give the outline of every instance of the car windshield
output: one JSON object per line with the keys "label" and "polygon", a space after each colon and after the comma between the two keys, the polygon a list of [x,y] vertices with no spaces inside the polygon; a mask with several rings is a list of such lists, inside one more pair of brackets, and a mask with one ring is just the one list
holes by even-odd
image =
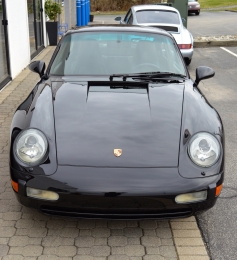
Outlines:
{"label": "car windshield", "polygon": [[136,18],[138,23],[155,23],[176,24],[180,24],[179,16],[178,16],[177,12],[170,11],[164,10],[141,10],[136,12]]}
{"label": "car windshield", "polygon": [[52,64],[50,71],[50,75],[104,75],[137,73],[148,72],[167,72],[186,75],[186,70],[183,64],[183,61],[179,51],[172,38],[168,36],[164,35],[148,33],[128,32],[113,32],[101,31],[99,32],[77,32],[66,35],[63,39],[59,50]]}

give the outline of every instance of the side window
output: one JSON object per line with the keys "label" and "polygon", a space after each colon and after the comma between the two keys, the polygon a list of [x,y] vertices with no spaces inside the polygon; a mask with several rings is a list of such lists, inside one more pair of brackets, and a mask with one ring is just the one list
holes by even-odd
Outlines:
{"label": "side window", "polygon": [[127,23],[132,25],[133,23],[133,17],[132,12],[129,18],[128,17],[128,22]]}
{"label": "side window", "polygon": [[127,23],[129,18],[131,15],[131,8],[127,13],[124,19],[124,22]]}

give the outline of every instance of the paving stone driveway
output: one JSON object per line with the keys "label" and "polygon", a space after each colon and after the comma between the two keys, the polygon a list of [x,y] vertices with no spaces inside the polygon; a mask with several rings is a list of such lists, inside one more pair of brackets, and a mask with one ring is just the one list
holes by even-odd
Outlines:
{"label": "paving stone driveway", "polygon": [[[66,218],[59,218],[47,216],[41,214],[35,210],[20,205],[16,199],[10,183],[8,163],[8,149],[9,129],[12,117],[17,107],[28,95],[36,83],[39,79],[38,75],[26,69],[4,89],[0,93],[0,260],[19,260],[23,259],[30,260],[37,259],[42,260],[47,259],[52,260],[56,259],[101,260],[205,260],[209,259],[206,252],[203,242],[194,217],[186,219],[174,221],[115,221],[95,220],[77,220]],[[48,63],[54,49],[48,46],[37,58]],[[176,249],[179,255],[177,257]]]}

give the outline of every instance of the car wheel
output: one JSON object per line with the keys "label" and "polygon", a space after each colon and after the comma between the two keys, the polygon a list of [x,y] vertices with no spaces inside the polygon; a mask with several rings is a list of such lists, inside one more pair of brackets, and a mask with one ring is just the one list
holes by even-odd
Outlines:
{"label": "car wheel", "polygon": [[191,61],[191,59],[185,58],[185,62],[187,66],[190,65]]}
{"label": "car wheel", "polygon": [[198,11],[197,10],[196,15],[199,15],[200,13],[200,11]]}

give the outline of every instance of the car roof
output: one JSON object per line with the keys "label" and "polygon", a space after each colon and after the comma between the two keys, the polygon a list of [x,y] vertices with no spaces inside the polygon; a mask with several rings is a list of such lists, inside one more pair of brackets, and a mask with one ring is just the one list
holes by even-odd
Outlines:
{"label": "car roof", "polygon": [[166,36],[173,37],[168,32],[162,29],[157,28],[153,27],[145,26],[129,25],[115,24],[108,25],[110,24],[105,24],[107,25],[92,25],[80,27],[73,27],[72,29],[68,30],[66,34],[79,32],[106,31],[110,31],[117,32],[115,31],[122,32],[135,32],[154,33],[161,34]]}
{"label": "car roof", "polygon": [[136,12],[136,11],[147,10],[164,10],[178,12],[178,10],[176,8],[165,5],[155,5],[149,4],[151,5],[138,5],[130,7]]}

